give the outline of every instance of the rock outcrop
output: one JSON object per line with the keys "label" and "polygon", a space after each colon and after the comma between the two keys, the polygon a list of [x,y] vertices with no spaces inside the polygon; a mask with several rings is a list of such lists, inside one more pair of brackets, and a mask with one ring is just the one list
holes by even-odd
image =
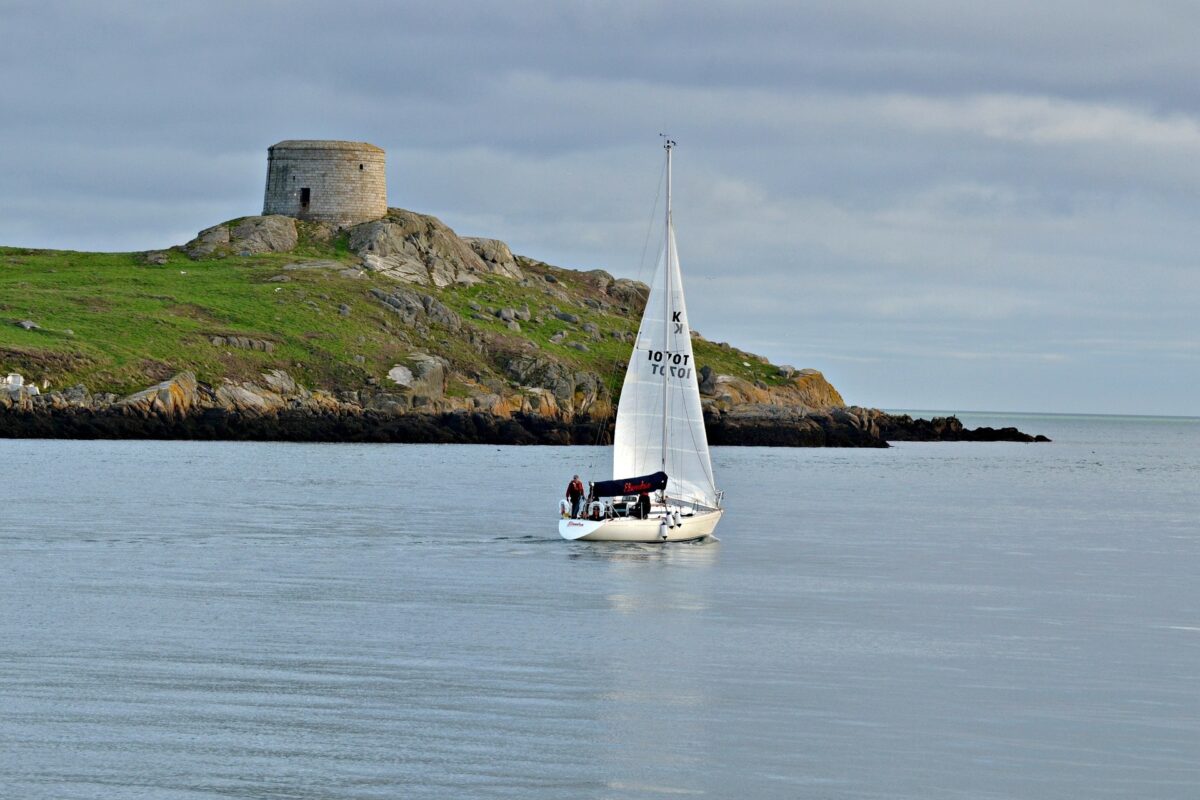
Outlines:
{"label": "rock outcrop", "polygon": [[604,387],[600,377],[588,372],[574,371],[561,363],[536,355],[516,354],[509,357],[504,363],[504,371],[514,382],[527,389],[539,389],[548,391],[553,398],[556,409],[572,414],[582,415],[595,413],[597,402],[603,399]]}
{"label": "rock outcrop", "polygon": [[469,284],[478,282],[483,274],[499,274],[520,279],[522,275],[510,250],[502,241],[484,239],[462,239],[437,218],[401,209],[390,209],[383,219],[357,225],[349,230],[349,247],[360,257],[365,268],[384,274],[398,281],[444,287],[453,284]]}
{"label": "rock outcrop", "polygon": [[714,445],[850,447],[887,447],[887,441],[881,436],[877,420],[872,417],[872,410],[857,408],[840,408],[812,411],[783,406],[753,404],[733,408],[726,411],[706,410],[705,419],[710,443]]}
{"label": "rock outcrop", "polygon": [[246,256],[271,252],[291,252],[298,243],[297,223],[294,218],[278,215],[248,217],[229,223],[223,223],[203,230],[192,240],[183,246],[184,252],[194,260],[225,257],[232,255]]}
{"label": "rock outcrop", "polygon": [[606,293],[619,303],[632,308],[639,308],[643,307],[649,295],[649,286],[641,281],[621,278],[613,280],[606,288]]}
{"label": "rock outcrop", "polygon": [[443,358],[422,352],[412,352],[404,363],[395,365],[388,373],[388,378],[402,390],[407,393],[429,399],[441,399],[446,392],[449,369],[449,363]]}
{"label": "rock outcrop", "polygon": [[398,287],[390,292],[372,288],[370,294],[398,316],[406,324],[427,332],[427,326],[431,324],[443,326],[451,330],[458,330],[462,324],[462,319],[457,314],[431,295],[425,294],[403,287]]}
{"label": "rock outcrop", "polygon": [[194,373],[184,372],[168,380],[119,400],[115,405],[121,412],[146,418],[155,417],[170,419],[178,419],[184,417],[199,405],[198,386]]}
{"label": "rock outcrop", "polygon": [[915,419],[908,415],[888,415],[878,411],[880,435],[889,441],[901,441],[994,442],[998,441],[1021,442],[1050,442],[1044,435],[1031,435],[1020,431],[1014,427],[999,428],[983,427],[967,430],[956,417],[936,417],[931,420]]}
{"label": "rock outcrop", "polygon": [[785,408],[800,411],[812,411],[845,407],[841,396],[819,371],[810,369],[795,371],[776,385],[753,383],[743,378],[715,373],[710,367],[702,366],[698,374],[699,386],[703,403],[707,409],[718,413],[747,406]]}
{"label": "rock outcrop", "polygon": [[488,272],[518,280],[522,280],[524,276],[512,252],[505,242],[495,239],[471,237],[462,238],[483,261]]}

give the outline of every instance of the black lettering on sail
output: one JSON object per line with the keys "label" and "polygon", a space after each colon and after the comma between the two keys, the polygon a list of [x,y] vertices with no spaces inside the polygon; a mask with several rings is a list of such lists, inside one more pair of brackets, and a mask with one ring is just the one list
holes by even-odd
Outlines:
{"label": "black lettering on sail", "polygon": [[678,323],[681,321],[680,318],[681,312],[675,311],[672,316],[672,322]]}

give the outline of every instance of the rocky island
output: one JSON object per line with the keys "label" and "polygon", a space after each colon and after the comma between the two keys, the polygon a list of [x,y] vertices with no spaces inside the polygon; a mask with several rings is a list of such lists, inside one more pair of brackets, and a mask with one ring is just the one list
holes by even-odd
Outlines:
{"label": "rocky island", "polygon": [[[305,441],[473,442],[534,444],[603,443],[611,436],[612,410],[647,289],[646,285],[599,270],[579,272],[513,254],[502,241],[460,237],[434,217],[390,208],[383,218],[342,229],[280,215],[248,217],[213,226],[180,248],[131,254],[95,254],[0,247],[0,320],[0,371],[23,376],[0,388],[0,437],[263,439]],[[714,444],[883,447],[890,440],[1036,440],[1014,429],[966,431],[956,419],[917,420],[847,404],[817,370],[786,367],[696,334],[693,342],[710,441]]]}
{"label": "rocky island", "polygon": [[[610,441],[614,408],[649,287],[602,270],[574,271],[515,254],[500,240],[462,237],[434,217],[388,206],[384,150],[362,141],[286,140],[269,147],[263,214],[213,225],[182,246],[139,253],[86,253],[0,247],[0,376],[0,437],[263,439],[267,440],[591,444]],[[708,435],[713,444],[886,447],[888,440],[1036,440],[1014,429],[968,431],[954,418],[924,421],[848,405],[818,371],[782,365],[691,332]]]}

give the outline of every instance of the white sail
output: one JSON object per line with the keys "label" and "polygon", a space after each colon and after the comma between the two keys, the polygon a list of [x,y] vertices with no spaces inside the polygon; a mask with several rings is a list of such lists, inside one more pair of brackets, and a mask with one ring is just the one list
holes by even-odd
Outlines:
{"label": "white sail", "polygon": [[[664,472],[668,476],[662,498],[647,511],[640,502],[635,509],[626,503],[598,504],[586,517],[560,513],[559,535],[570,541],[664,542],[689,541],[711,536],[723,515],[720,492],[716,489],[710,460],[671,213],[671,152],[675,143],[667,138],[665,252],[656,270],[624,380],[616,419],[612,478],[623,482],[613,486],[593,484],[598,496],[608,497],[612,491],[630,493],[634,487],[624,480]],[[641,485],[662,487],[661,478]]]}
{"label": "white sail", "polygon": [[718,501],[705,430],[674,234],[668,209],[667,248],[656,272],[624,381],[615,425],[613,477],[617,479],[664,471],[669,477],[666,493],[669,499],[716,509]]}

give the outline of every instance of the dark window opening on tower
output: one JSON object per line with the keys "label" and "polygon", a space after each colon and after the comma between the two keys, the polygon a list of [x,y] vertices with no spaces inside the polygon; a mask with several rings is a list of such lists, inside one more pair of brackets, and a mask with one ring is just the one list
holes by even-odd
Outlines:
{"label": "dark window opening on tower", "polygon": [[364,168],[364,166],[361,162],[359,165],[359,169],[361,172]]}
{"label": "dark window opening on tower", "polygon": [[310,188],[306,187],[300,189],[300,207],[306,209],[310,206],[311,192]]}

